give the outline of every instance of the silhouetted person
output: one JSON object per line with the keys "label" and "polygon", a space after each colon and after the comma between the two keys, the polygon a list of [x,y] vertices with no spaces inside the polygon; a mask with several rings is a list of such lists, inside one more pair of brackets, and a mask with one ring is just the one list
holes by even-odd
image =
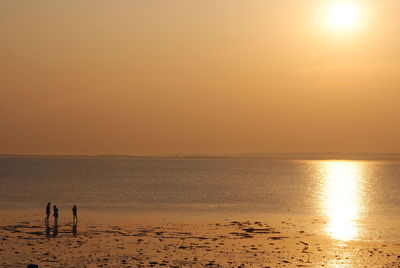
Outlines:
{"label": "silhouetted person", "polygon": [[49,223],[49,219],[51,211],[51,204],[52,203],[48,202],[46,208],[46,213],[45,224],[48,225]]}
{"label": "silhouetted person", "polygon": [[72,209],[73,219],[73,225],[76,226],[78,222],[77,211],[77,207],[75,204]]}
{"label": "silhouetted person", "polygon": [[53,208],[54,224],[53,233],[53,237],[57,237],[58,235],[58,209],[54,204]]}
{"label": "silhouetted person", "polygon": [[54,204],[53,208],[54,224],[54,226],[58,226],[58,215],[59,217],[58,213],[58,209]]}
{"label": "silhouetted person", "polygon": [[50,237],[50,232],[49,219],[51,212],[51,204],[52,203],[48,202],[46,207],[46,211],[45,226],[46,224],[45,229],[46,237]]}

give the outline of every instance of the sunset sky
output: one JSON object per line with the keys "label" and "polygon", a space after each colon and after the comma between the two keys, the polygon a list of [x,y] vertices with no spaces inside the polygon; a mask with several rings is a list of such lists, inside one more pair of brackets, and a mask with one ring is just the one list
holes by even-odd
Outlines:
{"label": "sunset sky", "polygon": [[[168,0],[84,1],[0,0],[0,154],[146,154],[205,153],[354,152],[400,153],[400,0],[333,1],[323,0],[257,0],[247,1],[225,0]],[[357,7],[357,13],[343,19],[335,8],[336,3],[348,2]]]}

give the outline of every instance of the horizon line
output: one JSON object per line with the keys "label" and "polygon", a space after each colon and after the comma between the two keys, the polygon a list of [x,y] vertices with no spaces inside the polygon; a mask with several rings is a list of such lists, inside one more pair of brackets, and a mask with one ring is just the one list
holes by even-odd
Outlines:
{"label": "horizon line", "polygon": [[283,159],[316,160],[320,159],[343,160],[371,160],[400,159],[400,153],[381,153],[359,152],[322,152],[317,153],[313,152],[301,152],[289,153],[282,152],[278,153],[226,153],[222,154],[190,153],[184,153],[152,154],[17,154],[0,153],[0,157],[55,157],[66,158],[81,157],[85,158],[96,157],[114,157],[137,158],[203,158],[226,159]]}

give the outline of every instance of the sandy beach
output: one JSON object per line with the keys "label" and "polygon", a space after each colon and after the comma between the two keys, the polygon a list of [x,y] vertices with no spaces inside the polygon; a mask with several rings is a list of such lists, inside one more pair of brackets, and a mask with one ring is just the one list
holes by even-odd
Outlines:
{"label": "sandy beach", "polygon": [[176,220],[132,219],[124,222],[118,220],[110,221],[104,220],[97,223],[81,220],[74,235],[71,222],[64,221],[59,224],[58,233],[56,237],[51,223],[47,235],[45,225],[37,214],[35,220],[24,216],[20,217],[10,216],[15,214],[3,213],[0,231],[0,267],[25,267],[29,264],[36,264],[40,267],[211,267],[400,267],[400,244],[382,239],[372,239],[345,242],[333,239],[319,232],[324,222],[317,219],[282,218],[278,217],[256,221],[237,221],[228,219],[215,222],[203,222]]}

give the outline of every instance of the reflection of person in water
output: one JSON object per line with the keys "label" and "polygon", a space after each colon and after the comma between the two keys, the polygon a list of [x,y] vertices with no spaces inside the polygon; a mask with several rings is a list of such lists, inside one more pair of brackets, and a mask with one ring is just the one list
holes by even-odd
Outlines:
{"label": "reflection of person in water", "polygon": [[76,226],[78,222],[77,211],[77,207],[75,204],[72,209],[73,219],[73,225]]}
{"label": "reflection of person in water", "polygon": [[74,224],[72,227],[72,233],[75,238],[77,235],[77,225]]}
{"label": "reflection of person in water", "polygon": [[46,223],[46,230],[45,228],[46,237],[50,237],[50,226],[48,220]]}
{"label": "reflection of person in water", "polygon": [[53,237],[57,237],[58,235],[58,225],[54,225],[53,230]]}
{"label": "reflection of person in water", "polygon": [[51,204],[52,203],[48,202],[46,208],[46,213],[45,224],[48,225],[49,223],[49,219],[51,211]]}

